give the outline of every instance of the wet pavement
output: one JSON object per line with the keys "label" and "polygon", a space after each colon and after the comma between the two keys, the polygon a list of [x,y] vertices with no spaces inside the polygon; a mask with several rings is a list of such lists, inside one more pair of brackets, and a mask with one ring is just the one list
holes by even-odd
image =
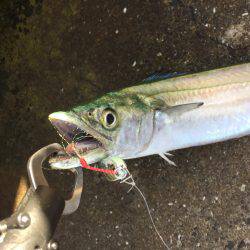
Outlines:
{"label": "wet pavement", "polygon": [[[49,143],[60,140],[47,119],[48,114],[54,111],[67,109],[75,105],[87,102],[107,92],[135,84],[154,72],[194,72],[242,63],[250,61],[250,0],[227,0],[215,1],[203,0],[121,1],[103,0],[81,1],[1,0],[0,6],[0,137],[2,144],[0,151],[0,213],[1,219],[11,213],[21,176],[26,176],[25,167],[28,158],[32,152]],[[128,161],[128,166],[138,185],[145,194],[157,226],[163,237],[172,249],[242,249],[250,248],[250,194],[249,190],[250,176],[250,137],[201,147],[175,151],[173,160],[177,163],[177,167],[170,166],[157,156]],[[128,187],[117,183],[110,183],[100,175],[89,172],[84,172],[84,191],[80,208],[75,214],[62,218],[55,236],[60,245],[60,249],[164,249],[153,228],[141,199],[135,191],[127,192]]]}

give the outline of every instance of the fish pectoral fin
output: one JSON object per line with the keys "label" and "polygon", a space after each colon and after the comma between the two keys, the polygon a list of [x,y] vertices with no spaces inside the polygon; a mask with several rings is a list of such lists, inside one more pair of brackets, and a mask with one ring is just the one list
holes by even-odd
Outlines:
{"label": "fish pectoral fin", "polygon": [[202,102],[199,102],[195,103],[191,103],[178,105],[174,106],[170,106],[166,107],[160,111],[164,111],[169,115],[182,115],[182,114],[192,110],[196,109],[200,107],[205,103]]}
{"label": "fish pectoral fin", "polygon": [[198,108],[200,107],[205,103],[201,102],[189,103],[172,106],[168,106],[162,99],[156,98],[150,96],[140,95],[142,94],[137,94],[137,97],[145,104],[153,110],[158,111],[165,112],[169,115],[173,114],[176,115],[180,115],[184,113]]}
{"label": "fish pectoral fin", "polygon": [[161,156],[166,162],[167,160],[167,163],[173,166],[177,166],[174,162],[169,159],[166,155],[168,155],[168,156],[172,154],[166,153],[159,153],[160,158]]}

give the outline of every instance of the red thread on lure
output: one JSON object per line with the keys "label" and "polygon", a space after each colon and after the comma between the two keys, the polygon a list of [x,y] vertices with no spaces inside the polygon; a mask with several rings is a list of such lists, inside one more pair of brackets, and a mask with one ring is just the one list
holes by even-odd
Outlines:
{"label": "red thread on lure", "polygon": [[93,171],[102,172],[108,174],[112,174],[112,175],[116,174],[116,171],[114,170],[104,169],[100,168],[92,167],[88,165],[84,158],[80,158],[80,161],[82,168],[88,169]]}

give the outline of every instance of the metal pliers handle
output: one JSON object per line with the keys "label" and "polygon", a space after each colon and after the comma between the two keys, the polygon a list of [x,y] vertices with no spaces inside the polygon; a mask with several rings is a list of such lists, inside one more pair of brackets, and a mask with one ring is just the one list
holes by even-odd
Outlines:
{"label": "metal pliers handle", "polygon": [[[52,154],[56,152],[63,151],[63,149],[61,145],[57,143],[53,143],[39,150],[30,157],[28,161],[27,168],[29,178],[31,186],[35,189],[39,186],[49,186],[47,181],[43,173],[42,169],[42,165],[45,160]],[[76,211],[79,206],[82,191],[83,185],[82,169],[83,168],[79,167],[78,168],[68,169],[74,173],[75,177],[74,187],[71,194],[69,199],[65,201],[65,207],[63,213],[64,215],[71,214]]]}
{"label": "metal pliers handle", "polygon": [[28,173],[31,185],[18,208],[10,217],[0,222],[0,250],[48,250],[57,249],[58,247],[57,243],[51,240],[57,225],[62,214],[69,214],[74,212],[78,208],[82,190],[82,170],[79,168],[72,170],[75,174],[75,187],[71,195],[70,199],[66,201],[59,195],[57,189],[50,188],[42,170],[42,164],[52,153],[64,150],[61,146],[55,143],[47,146],[39,150],[34,154],[30,158],[27,165]]}

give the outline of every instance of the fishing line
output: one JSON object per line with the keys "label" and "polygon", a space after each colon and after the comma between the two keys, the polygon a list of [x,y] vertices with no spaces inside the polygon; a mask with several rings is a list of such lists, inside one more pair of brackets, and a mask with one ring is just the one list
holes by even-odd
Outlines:
{"label": "fishing line", "polygon": [[[145,196],[138,186],[136,184],[131,174],[129,172],[129,176],[125,179],[120,182],[120,183],[124,183],[129,185],[132,187],[127,191],[129,192],[134,188],[136,189],[139,194],[142,198],[146,207],[146,209],[148,213],[150,220],[153,226],[155,231],[162,242],[167,249],[170,249],[166,242],[164,240],[162,236],[157,228],[152,215],[150,209],[150,208],[147,201]],[[129,183],[128,180],[131,180]]]}
{"label": "fishing line", "polygon": [[[127,192],[129,193],[134,187],[142,198],[146,207],[150,220],[153,226],[155,231],[165,247],[168,249],[170,249],[157,228],[152,215],[147,201],[145,196],[138,186],[136,184],[132,176],[127,168],[126,169],[127,173],[127,177],[123,178],[120,182],[122,185],[122,183],[126,184],[130,186],[130,188]],[[98,168],[93,167],[89,166],[83,157],[80,157],[77,152],[76,153],[79,157],[82,167],[89,170],[101,172],[113,175],[119,174],[119,170],[120,172],[123,168],[122,167],[118,167],[114,170]],[[115,180],[119,180],[118,178]]]}
{"label": "fishing line", "polygon": [[88,169],[93,171],[102,172],[108,174],[112,174],[112,175],[116,174],[116,171],[114,170],[100,168],[94,167],[89,166],[86,161],[82,158],[78,158],[80,159],[80,161],[82,168]]}
{"label": "fishing line", "polygon": [[[89,166],[86,161],[78,152],[74,146],[73,146],[76,154],[79,158],[82,168],[98,172],[101,172],[110,175],[114,176],[115,180],[119,180],[121,185],[123,183],[130,186],[129,190],[127,192],[129,193],[134,187],[142,198],[149,216],[151,222],[155,231],[163,244],[167,249],[170,249],[166,242],[164,240],[162,236],[157,228],[150,210],[150,208],[147,201],[145,196],[138,186],[136,184],[132,176],[126,166],[126,164],[119,166],[115,166],[115,170],[101,168]],[[125,172],[126,170],[125,175],[124,174],[124,170]]]}
{"label": "fishing line", "polygon": [[[146,207],[150,220],[153,226],[155,231],[162,242],[167,249],[170,249],[157,228],[152,215],[147,201],[145,196],[138,186],[136,184],[132,176],[127,168],[126,169],[127,174],[125,178],[124,178],[120,181],[121,185],[122,183],[126,184],[130,186],[130,188],[127,192],[129,193],[134,187],[142,198]],[[79,156],[80,162],[83,168],[91,170],[105,173],[113,175],[119,174],[119,171],[122,171],[123,168],[121,166],[116,168],[114,170],[99,168],[89,166],[83,157],[80,157],[77,152],[75,153]],[[119,180],[118,178],[115,180]]]}

